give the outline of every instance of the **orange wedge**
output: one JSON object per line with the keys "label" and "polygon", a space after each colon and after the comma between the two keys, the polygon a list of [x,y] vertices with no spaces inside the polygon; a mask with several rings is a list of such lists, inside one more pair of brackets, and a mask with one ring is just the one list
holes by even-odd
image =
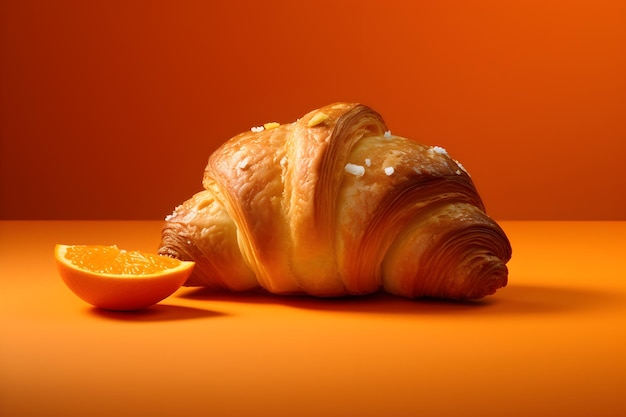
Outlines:
{"label": "orange wedge", "polygon": [[183,285],[193,270],[194,263],[175,259],[145,252],[120,250],[117,246],[75,245],[59,245],[55,246],[54,252],[59,273],[67,286],[79,297],[88,303],[100,308],[114,310],[135,310],[149,307],[168,297]]}

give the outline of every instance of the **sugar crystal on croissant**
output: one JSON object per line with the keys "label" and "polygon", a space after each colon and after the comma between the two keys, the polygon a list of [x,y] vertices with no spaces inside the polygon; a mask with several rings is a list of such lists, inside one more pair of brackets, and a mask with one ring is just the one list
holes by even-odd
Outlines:
{"label": "sugar crystal on croissant", "polygon": [[274,294],[309,294],[315,296],[336,296],[365,294],[382,290],[408,298],[427,297],[454,299],[476,299],[492,294],[507,283],[507,263],[511,256],[511,246],[503,230],[485,212],[484,206],[469,175],[460,163],[451,158],[443,148],[428,146],[391,134],[380,115],[366,105],[347,103],[337,103],[310,112],[292,124],[274,124],[239,134],[225,143],[210,156],[203,178],[203,189],[176,208],[163,227],[159,254],[196,262],[196,266],[186,285],[241,291],[261,287]]}

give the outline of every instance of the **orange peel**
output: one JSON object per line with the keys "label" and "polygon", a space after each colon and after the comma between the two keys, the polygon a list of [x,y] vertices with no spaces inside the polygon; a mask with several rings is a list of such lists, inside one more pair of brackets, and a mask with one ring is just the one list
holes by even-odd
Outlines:
{"label": "orange peel", "polygon": [[84,245],[68,245],[56,244],[54,251],[57,267],[62,279],[69,289],[85,302],[100,308],[112,310],[134,310],[146,308],[158,303],[172,294],[184,284],[195,266],[194,262],[182,261],[164,256],[138,251],[129,251],[121,250],[116,246]]}

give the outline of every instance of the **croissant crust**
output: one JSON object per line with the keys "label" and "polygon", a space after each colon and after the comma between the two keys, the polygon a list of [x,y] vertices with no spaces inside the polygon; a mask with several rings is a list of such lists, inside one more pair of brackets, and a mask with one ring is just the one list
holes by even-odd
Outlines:
{"label": "croissant crust", "polygon": [[352,103],[336,103],[310,112],[292,124],[271,124],[242,133],[227,141],[210,156],[203,178],[203,189],[180,205],[166,218],[159,253],[181,259],[196,261],[196,269],[185,285],[240,291],[261,287],[274,294],[308,294],[316,296],[336,296],[371,293],[380,290],[409,298],[426,297],[457,299],[477,299],[491,294],[507,284],[507,263],[511,256],[511,246],[503,230],[488,215],[469,174],[441,148],[424,145],[390,133],[381,116],[369,107]]}

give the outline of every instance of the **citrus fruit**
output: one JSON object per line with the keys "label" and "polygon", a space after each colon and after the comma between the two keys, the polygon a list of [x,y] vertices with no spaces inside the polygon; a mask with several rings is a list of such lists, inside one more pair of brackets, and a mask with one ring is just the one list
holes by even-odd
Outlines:
{"label": "citrus fruit", "polygon": [[57,244],[54,251],[58,270],[65,284],[79,297],[88,303],[100,308],[114,310],[135,310],[152,306],[170,295],[182,286],[191,273],[195,264],[192,262],[182,261],[167,257],[139,251],[126,251],[114,246],[82,245],[65,245]]}

